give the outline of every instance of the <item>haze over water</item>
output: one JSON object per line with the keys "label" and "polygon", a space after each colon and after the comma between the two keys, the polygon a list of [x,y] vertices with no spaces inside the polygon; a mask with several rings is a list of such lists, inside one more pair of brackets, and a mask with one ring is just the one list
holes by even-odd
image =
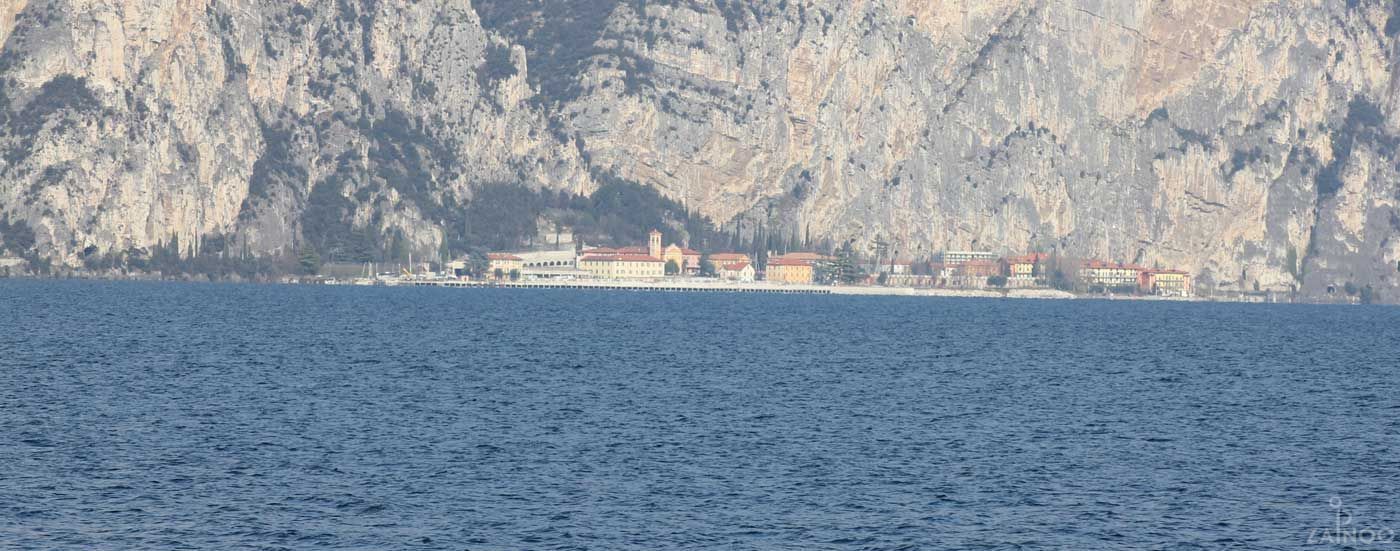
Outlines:
{"label": "haze over water", "polygon": [[1308,541],[1336,522],[1335,498],[1359,529],[1400,529],[1400,331],[1400,308],[1360,307],[503,290],[0,281],[0,548],[885,549],[982,548],[1345,549]]}

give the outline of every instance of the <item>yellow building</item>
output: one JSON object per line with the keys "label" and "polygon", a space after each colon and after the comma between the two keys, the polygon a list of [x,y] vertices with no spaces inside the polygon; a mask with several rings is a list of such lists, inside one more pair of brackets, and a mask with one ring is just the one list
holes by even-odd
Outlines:
{"label": "yellow building", "polygon": [[765,275],[766,280],[772,282],[799,284],[812,284],[814,275],[813,265],[809,262],[797,260],[779,258],[768,260]]}
{"label": "yellow building", "polygon": [[[487,272],[489,277],[498,277],[502,278],[507,277],[513,271],[517,272],[523,268],[523,259],[517,256],[506,253],[488,253],[488,259],[489,263]],[[499,272],[500,276],[496,276],[497,272]]]}
{"label": "yellow building", "polygon": [[664,261],[655,257],[644,255],[589,255],[579,259],[579,268],[590,273],[593,277],[605,279],[648,279],[664,277]]}
{"label": "yellow building", "polygon": [[1087,287],[1101,287],[1109,289],[1139,286],[1139,281],[1143,268],[1132,266],[1127,266],[1099,261],[1091,261],[1084,264],[1079,271],[1080,278]]}
{"label": "yellow building", "polygon": [[1008,279],[1007,286],[1012,287],[1030,287],[1041,286],[1045,284],[1045,274],[1049,261],[1049,256],[1043,253],[1033,253],[1028,255],[1009,257],[1002,260],[1003,274]]}
{"label": "yellow building", "polygon": [[672,262],[679,268],[682,274],[691,274],[699,271],[701,254],[697,251],[674,244],[665,247],[662,257],[663,261]]}
{"label": "yellow building", "polygon": [[1139,282],[1141,291],[1145,293],[1166,296],[1190,296],[1191,291],[1190,276],[1188,272],[1176,270],[1144,270],[1141,274]]}
{"label": "yellow building", "polygon": [[811,252],[791,252],[780,255],[772,256],[769,259],[775,259],[806,262],[810,264],[814,264],[820,262],[825,262],[834,260],[834,258],[823,254]]}

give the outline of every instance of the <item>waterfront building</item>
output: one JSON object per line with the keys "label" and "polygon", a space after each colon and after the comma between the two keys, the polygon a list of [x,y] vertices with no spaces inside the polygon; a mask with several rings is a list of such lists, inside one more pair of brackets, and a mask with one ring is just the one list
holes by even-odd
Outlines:
{"label": "waterfront building", "polygon": [[711,268],[717,272],[719,268],[725,265],[742,263],[753,264],[750,258],[747,254],[740,253],[723,252],[725,253],[713,253],[708,256],[708,261],[711,265]]}
{"label": "waterfront building", "polygon": [[628,246],[615,248],[607,247],[585,247],[581,252],[578,268],[587,270],[582,265],[582,258],[591,256],[596,257],[622,256],[631,257],[648,257],[656,260],[661,263],[663,274],[667,260],[675,262],[682,275],[694,274],[700,272],[700,265],[701,253],[674,243],[668,246],[663,246],[663,235],[661,231],[654,229],[648,233],[648,239],[646,247],[636,246]]}
{"label": "waterfront building", "polygon": [[976,251],[945,251],[937,254],[935,260],[937,262],[948,265],[953,266],[971,261],[981,261],[996,262],[998,259],[998,255],[992,252]]}
{"label": "waterfront building", "polygon": [[468,273],[468,263],[464,260],[455,260],[447,263],[445,267],[445,271],[455,277],[465,277]]}
{"label": "waterfront building", "polygon": [[659,258],[646,255],[620,254],[595,254],[582,257],[579,261],[579,268],[596,278],[609,279],[651,279],[664,277],[664,262]]}
{"label": "waterfront building", "polygon": [[[909,274],[888,274],[884,285],[888,287],[902,287],[929,288],[937,286],[937,281],[933,276],[926,274]],[[874,280],[878,283],[878,278]]]}
{"label": "waterfront building", "polygon": [[951,266],[953,275],[949,278],[951,286],[966,288],[982,288],[987,286],[989,277],[1000,275],[1001,267],[998,262],[991,260],[977,260],[966,260]]}
{"label": "waterfront building", "polygon": [[770,259],[776,259],[806,262],[810,264],[833,261],[833,257],[813,252],[791,252],[775,256],[770,254]]}
{"label": "waterfront building", "polygon": [[950,285],[954,272],[954,267],[941,262],[930,262],[927,267],[928,273],[930,277],[930,287],[946,287]]}
{"label": "waterfront building", "polygon": [[523,261],[521,257],[508,253],[490,253],[487,255],[488,261],[488,273],[492,278],[499,271],[501,277],[506,277],[513,271],[518,273],[523,267]]}
{"label": "waterfront building", "polygon": [[565,279],[587,277],[587,273],[577,269],[577,256],[573,249],[551,250],[514,252],[509,254],[521,258],[521,275],[526,279]]}
{"label": "waterfront building", "polygon": [[716,274],[719,278],[727,280],[743,282],[753,282],[755,279],[755,271],[753,265],[747,262],[738,262],[717,267]]}
{"label": "waterfront building", "polygon": [[1007,277],[1007,286],[1014,288],[1039,287],[1046,284],[1045,275],[1048,271],[1049,255],[1042,253],[1032,253],[1027,255],[1009,257],[1002,260],[1003,275]]}
{"label": "waterfront building", "polygon": [[1129,266],[1097,260],[1091,260],[1084,263],[1079,272],[1080,278],[1084,285],[1090,288],[1117,289],[1134,289],[1138,287],[1141,273],[1144,268],[1133,266]]}
{"label": "waterfront building", "polygon": [[765,273],[765,280],[773,282],[800,284],[809,284],[813,283],[814,273],[813,264],[809,261],[798,260],[780,257],[768,261]]}
{"label": "waterfront building", "polygon": [[891,275],[907,275],[913,273],[913,261],[906,259],[897,259],[876,264],[874,263],[866,263],[860,265],[861,270],[868,274],[872,274],[887,273]]}
{"label": "waterfront building", "polygon": [[567,250],[514,252],[509,253],[520,258],[524,269],[570,269],[576,267],[577,256],[573,250]]}
{"label": "waterfront building", "polygon": [[697,251],[677,245],[673,243],[665,248],[661,258],[665,261],[674,262],[681,271],[682,274],[691,275],[698,273],[700,270],[700,265],[701,253]]}
{"label": "waterfront building", "polygon": [[1144,293],[1165,296],[1178,296],[1185,297],[1191,295],[1191,279],[1188,272],[1176,270],[1148,269],[1141,272],[1139,278],[1139,290]]}
{"label": "waterfront building", "polygon": [[582,252],[581,256],[599,255],[635,255],[650,256],[647,247],[633,246],[615,248],[605,247],[599,247],[585,248]]}

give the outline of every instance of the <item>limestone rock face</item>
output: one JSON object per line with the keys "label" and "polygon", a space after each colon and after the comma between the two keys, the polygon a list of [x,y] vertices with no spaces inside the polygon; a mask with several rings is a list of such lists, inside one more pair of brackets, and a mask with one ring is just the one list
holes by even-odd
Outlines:
{"label": "limestone rock face", "polygon": [[740,232],[759,227],[808,239],[887,241],[909,257],[944,249],[1036,250],[1186,268],[1209,290],[1294,290],[1322,300],[1365,288],[1387,302],[1400,299],[1400,171],[1397,167],[1400,21],[1393,2],[1377,0],[806,0],[578,0],[264,1],[134,0],[13,0],[0,7],[0,117],[0,218],[27,223],[45,254],[60,264],[77,265],[85,254],[167,245],[232,247],[258,254],[289,251],[303,241],[339,238],[305,232],[307,217],[335,217],[347,232],[396,233],[414,250],[436,251],[444,232],[432,210],[465,204],[481,184],[517,180],[533,187],[589,192],[600,172],[643,183]]}

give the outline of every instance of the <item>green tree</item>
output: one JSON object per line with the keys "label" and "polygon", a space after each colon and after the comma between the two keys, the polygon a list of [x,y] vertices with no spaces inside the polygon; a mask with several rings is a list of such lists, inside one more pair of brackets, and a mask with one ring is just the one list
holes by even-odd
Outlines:
{"label": "green tree", "polygon": [[994,275],[988,277],[987,282],[988,285],[994,287],[1002,288],[1006,286],[1008,282],[1008,277],[1001,275]]}
{"label": "green tree", "polygon": [[493,273],[494,279],[499,280],[503,280],[506,274],[503,269],[499,268],[495,268]]}
{"label": "green tree", "polygon": [[844,284],[853,284],[865,279],[866,275],[860,268],[851,242],[847,241],[838,250],[832,268],[837,282]]}
{"label": "green tree", "polygon": [[680,272],[679,267],[674,260],[667,260],[665,264],[665,275],[670,276],[676,275]]}
{"label": "green tree", "polygon": [[521,272],[517,269],[511,269],[508,274],[510,281],[519,281],[521,277]]}
{"label": "green tree", "polygon": [[22,220],[11,225],[7,219],[0,219],[0,244],[4,244],[0,250],[8,249],[12,254],[23,256],[36,246],[36,235],[28,224]]}
{"label": "green tree", "polygon": [[470,277],[479,279],[486,273],[489,268],[489,260],[485,252],[478,249],[469,252],[466,261],[466,268]]}
{"label": "green tree", "polygon": [[322,262],[320,257],[312,247],[304,247],[300,253],[299,264],[304,274],[309,275],[314,275],[318,274],[322,266]]}
{"label": "green tree", "polygon": [[837,282],[837,272],[834,263],[830,262],[818,262],[814,264],[814,283],[829,285]]}
{"label": "green tree", "polygon": [[699,267],[701,276],[707,277],[711,277],[715,275],[715,268],[713,263],[710,259],[710,255],[708,253],[704,253],[701,258]]}

